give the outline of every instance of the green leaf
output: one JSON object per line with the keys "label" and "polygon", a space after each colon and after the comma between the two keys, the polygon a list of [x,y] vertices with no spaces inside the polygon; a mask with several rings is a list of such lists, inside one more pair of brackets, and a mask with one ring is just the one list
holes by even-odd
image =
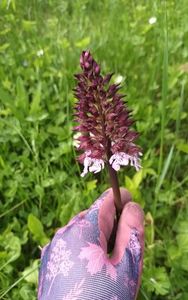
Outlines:
{"label": "green leaf", "polygon": [[129,191],[133,191],[135,188],[133,180],[131,180],[131,178],[127,176],[125,176],[125,183],[126,187]]}
{"label": "green leaf", "polygon": [[97,180],[96,179],[94,180],[88,181],[86,185],[87,191],[88,192],[89,192],[95,189],[96,188]]}
{"label": "green leaf", "polygon": [[182,143],[181,144],[177,144],[177,149],[185,153],[188,153],[188,144]]}
{"label": "green leaf", "polygon": [[34,115],[40,111],[42,109],[40,109],[41,93],[42,86],[40,82],[39,81],[37,88],[34,93],[33,96],[32,103],[31,101],[30,113],[31,115],[35,114]]}
{"label": "green leaf", "polygon": [[38,260],[34,260],[29,267],[26,267],[24,271],[23,270],[22,274],[25,278],[25,282],[26,281],[30,283],[33,283],[37,285],[38,281],[38,266],[39,262]]}
{"label": "green leaf", "polygon": [[11,94],[9,92],[2,88],[0,88],[0,99],[4,104],[5,105],[7,106],[8,103],[8,106],[12,107],[13,103],[13,98]]}
{"label": "green leaf", "polygon": [[160,268],[155,268],[145,269],[144,272],[144,276],[145,282],[144,280],[144,285],[147,286],[148,291],[153,292],[154,290],[156,294],[159,295],[167,295],[170,289],[170,283],[169,278],[164,267],[158,267]]}
{"label": "green leaf", "polygon": [[182,293],[180,298],[179,299],[183,300],[187,300],[188,298],[188,293],[187,292],[183,292],[185,293]]}
{"label": "green leaf", "polygon": [[67,224],[71,218],[72,214],[72,209],[73,205],[74,205],[72,201],[68,202],[70,203],[63,204],[61,207],[61,210],[59,218],[61,223],[63,226]]}
{"label": "green leaf", "polygon": [[9,31],[10,33],[10,28],[5,28],[4,30],[0,31],[0,35],[4,35],[8,34]]}
{"label": "green leaf", "polygon": [[17,93],[16,98],[16,102],[17,106],[21,109],[26,113],[28,108],[28,98],[27,93],[25,89],[23,79],[22,81],[21,77],[18,77],[16,83],[16,91]]}
{"label": "green leaf", "polygon": [[90,41],[90,37],[85,37],[87,38],[84,38],[81,40],[75,43],[76,47],[83,48],[87,47],[89,45]]}
{"label": "green leaf", "polygon": [[186,271],[187,273],[188,271],[188,259],[187,258],[188,254],[187,253],[183,253],[181,256],[180,263],[182,270]]}
{"label": "green leaf", "polygon": [[178,234],[177,237],[177,241],[178,245],[182,252],[187,252],[188,254],[188,235],[186,234]]}
{"label": "green leaf", "polygon": [[41,244],[42,246],[48,243],[49,239],[47,237],[44,232],[42,223],[40,221],[37,217],[32,214],[29,214],[28,219],[28,227],[30,231],[33,235],[34,240],[35,240]]}
{"label": "green leaf", "polygon": [[188,236],[188,221],[186,220],[182,220],[176,224],[176,231],[178,232],[186,235],[187,234]]}
{"label": "green leaf", "polygon": [[46,187],[44,188],[51,186],[53,186],[55,183],[55,179],[53,178],[47,178],[45,179],[44,179],[42,183],[42,187]]}
{"label": "green leaf", "polygon": [[181,256],[181,252],[180,250],[177,246],[173,245],[169,245],[167,249],[168,256],[171,262],[172,261],[176,260]]}
{"label": "green leaf", "polygon": [[145,233],[146,241],[148,244],[149,245],[153,245],[154,241],[154,222],[152,214],[149,212],[148,212],[145,217]]}
{"label": "green leaf", "polygon": [[0,88],[0,99],[3,103],[6,106],[4,107],[8,107],[10,110],[9,115],[10,113],[10,112],[18,119],[20,119],[22,116],[23,115],[22,112],[19,107],[16,107],[14,99],[12,95],[6,90],[2,88]]}
{"label": "green leaf", "polygon": [[7,231],[6,229],[2,235],[0,235],[0,244],[2,248],[3,246],[5,256],[7,261],[10,259],[11,262],[15,260],[20,256],[21,252],[21,243],[19,238],[11,232],[8,232],[8,228]]}
{"label": "green leaf", "polygon": [[10,45],[9,43],[4,43],[4,44],[0,46],[0,53],[4,52]]}
{"label": "green leaf", "polygon": [[125,185],[127,189],[128,189],[131,194],[133,199],[139,203],[143,208],[145,203],[145,202],[141,195],[140,191],[137,186],[137,184],[139,184],[142,177],[142,173],[141,172],[138,176],[138,177],[135,178],[135,183],[134,181],[134,177],[133,179],[129,178],[131,177],[125,176]]}
{"label": "green leaf", "polygon": [[136,173],[133,177],[133,184],[135,189],[137,189],[142,181],[143,177],[143,170],[142,169]]}
{"label": "green leaf", "polygon": [[[23,282],[21,288],[19,288],[19,296],[20,296],[22,300],[36,300],[36,293],[35,289],[34,289],[32,284],[27,283],[23,284]],[[16,299],[18,297],[16,294],[16,297],[13,299]]]}
{"label": "green leaf", "polygon": [[22,22],[22,26],[24,30],[28,31],[32,31],[35,27],[36,26],[36,22],[34,21],[27,20],[23,20]]}

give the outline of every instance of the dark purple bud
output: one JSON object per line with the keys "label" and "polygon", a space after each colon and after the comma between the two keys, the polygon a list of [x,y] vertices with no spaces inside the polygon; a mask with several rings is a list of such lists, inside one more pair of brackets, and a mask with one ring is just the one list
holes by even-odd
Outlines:
{"label": "dark purple bud", "polygon": [[95,68],[95,72],[98,76],[100,72],[100,67],[97,65]]}
{"label": "dark purple bud", "polygon": [[103,82],[104,84],[108,84],[110,82],[111,78],[113,75],[113,73],[106,75],[103,80]]}
{"label": "dark purple bud", "polygon": [[91,65],[87,62],[85,62],[84,65],[84,67],[88,69],[90,66]]}
{"label": "dark purple bud", "polygon": [[113,121],[117,116],[117,114],[115,113],[111,113],[107,114],[107,120],[110,120],[108,121],[112,120]]}
{"label": "dark purple bud", "polygon": [[[83,56],[81,54],[80,61],[81,66],[82,65],[84,61],[83,58]],[[78,76],[78,75],[77,74],[77,76]]]}
{"label": "dark purple bud", "polygon": [[89,52],[87,51],[85,51],[84,56],[86,58],[88,58],[89,54]]}

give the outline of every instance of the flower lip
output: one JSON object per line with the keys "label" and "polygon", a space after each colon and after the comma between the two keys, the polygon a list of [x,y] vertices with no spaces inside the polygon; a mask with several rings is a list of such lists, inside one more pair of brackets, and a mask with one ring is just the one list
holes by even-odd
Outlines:
{"label": "flower lip", "polygon": [[88,171],[96,173],[100,172],[104,167],[104,161],[102,159],[98,159],[92,158],[88,155],[91,155],[91,151],[87,151],[85,155],[86,155],[84,161],[84,169],[81,175],[83,178],[88,172]]}
{"label": "flower lip", "polygon": [[[127,166],[130,162],[130,165],[135,167],[136,171],[139,171],[141,167],[140,163],[140,159],[139,159],[138,155],[130,155],[126,153],[122,152],[118,152],[114,154],[113,154],[110,159],[109,161],[112,166],[113,169],[117,171],[119,170],[121,165],[123,166]],[[142,155],[141,151],[140,153],[139,151],[139,155]]]}

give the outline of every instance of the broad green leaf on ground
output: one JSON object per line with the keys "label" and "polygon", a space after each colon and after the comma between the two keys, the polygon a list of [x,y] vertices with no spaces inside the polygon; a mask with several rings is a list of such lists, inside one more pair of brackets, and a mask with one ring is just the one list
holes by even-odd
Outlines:
{"label": "broad green leaf on ground", "polygon": [[171,286],[170,283],[169,278],[164,267],[160,267],[156,268],[152,268],[145,270],[144,271],[144,277],[145,281],[144,285],[146,286],[149,291],[154,292],[158,295],[164,295],[168,294],[169,291]]}
{"label": "broad green leaf on ground", "polygon": [[19,258],[19,257],[21,253],[21,243],[19,239],[13,232],[9,232],[9,231],[7,228],[0,236],[0,243],[2,251],[1,249],[0,253],[0,259],[2,258],[3,261],[1,265],[9,261],[10,262],[14,261]]}
{"label": "broad green leaf on ground", "polygon": [[33,283],[37,285],[38,281],[38,270],[39,262],[38,260],[34,260],[29,267],[26,267],[24,271],[22,273],[23,277],[24,275],[24,280],[30,283]]}
{"label": "broad green leaf on ground", "polygon": [[43,246],[48,243],[49,239],[48,238],[44,232],[43,226],[41,222],[37,217],[32,214],[29,214],[28,219],[28,227],[33,236],[34,240],[38,242],[41,246]]}

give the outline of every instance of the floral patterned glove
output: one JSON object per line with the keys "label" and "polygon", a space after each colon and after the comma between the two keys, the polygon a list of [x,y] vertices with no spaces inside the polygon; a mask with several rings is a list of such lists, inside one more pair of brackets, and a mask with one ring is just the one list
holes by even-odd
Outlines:
{"label": "floral patterned glove", "polygon": [[139,288],[141,275],[144,244],[143,231],[143,213],[138,204],[131,202],[131,197],[128,191],[121,189],[121,197],[124,207],[119,221],[114,249],[111,258],[107,253],[107,245],[113,226],[115,213],[115,209],[113,199],[113,192],[109,188],[87,211],[82,212],[71,220],[68,225],[58,230],[53,239],[48,245],[43,248],[39,278],[38,300],[134,300]]}

